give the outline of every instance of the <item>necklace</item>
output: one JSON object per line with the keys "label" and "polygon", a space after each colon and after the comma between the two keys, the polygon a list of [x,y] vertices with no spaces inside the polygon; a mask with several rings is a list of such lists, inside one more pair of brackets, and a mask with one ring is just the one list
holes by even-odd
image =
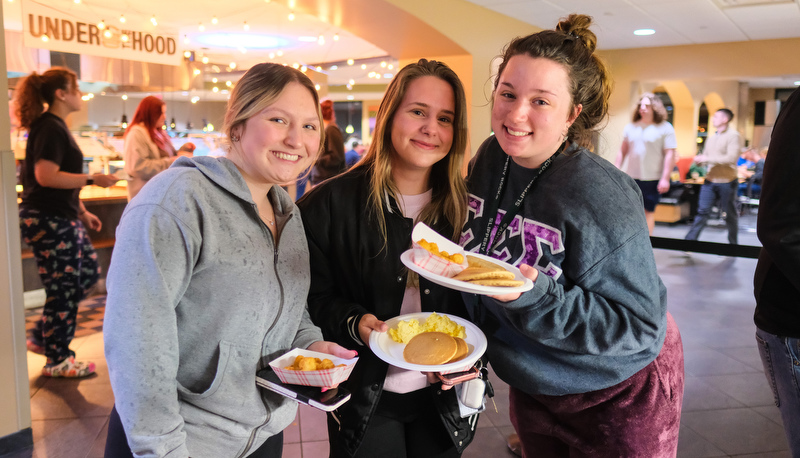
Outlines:
{"label": "necklace", "polygon": [[270,225],[274,227],[275,225],[275,221],[266,217],[265,215],[259,212],[260,217],[266,222]]}

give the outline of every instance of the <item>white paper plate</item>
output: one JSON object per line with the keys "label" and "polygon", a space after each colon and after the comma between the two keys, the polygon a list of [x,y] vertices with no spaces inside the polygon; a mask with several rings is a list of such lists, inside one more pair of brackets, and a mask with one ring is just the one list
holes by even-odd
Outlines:
{"label": "white paper plate", "polygon": [[[465,340],[469,348],[469,352],[465,358],[455,362],[439,365],[420,365],[406,362],[403,356],[405,344],[394,342],[387,332],[378,332],[374,331],[370,334],[369,345],[377,357],[391,365],[404,369],[425,372],[440,372],[445,373],[462,371],[472,366],[483,354],[486,350],[487,340],[484,334],[476,325],[464,318],[448,314],[435,312],[439,315],[446,316],[460,325],[465,326],[466,336]],[[395,328],[400,321],[414,319],[421,323],[432,313],[428,312],[419,312],[396,317],[386,321],[389,329]]]}
{"label": "white paper plate", "polygon": [[523,285],[515,287],[485,286],[453,279],[430,272],[417,265],[413,261],[413,250],[409,249],[401,255],[401,260],[407,267],[421,276],[435,283],[448,288],[469,293],[487,295],[497,295],[518,292],[524,292],[533,288],[533,282],[528,278],[523,276],[517,268],[507,263],[487,256],[469,252],[469,255],[492,262],[496,264],[500,265],[515,275],[515,279],[524,281]]}

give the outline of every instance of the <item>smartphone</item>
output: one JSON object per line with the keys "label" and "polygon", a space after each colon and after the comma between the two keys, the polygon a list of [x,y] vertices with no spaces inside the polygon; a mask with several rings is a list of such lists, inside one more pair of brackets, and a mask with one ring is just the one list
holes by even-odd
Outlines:
{"label": "smartphone", "polygon": [[322,393],[321,387],[287,384],[281,382],[277,375],[269,366],[257,372],[257,376],[256,381],[258,385],[301,403],[317,408],[324,411],[333,411],[350,399],[351,395],[349,391],[342,387],[332,388]]}
{"label": "smartphone", "polygon": [[442,383],[444,385],[452,386],[470,380],[478,378],[480,374],[480,372],[475,366],[466,371],[457,372],[446,374],[437,373],[436,375]]}

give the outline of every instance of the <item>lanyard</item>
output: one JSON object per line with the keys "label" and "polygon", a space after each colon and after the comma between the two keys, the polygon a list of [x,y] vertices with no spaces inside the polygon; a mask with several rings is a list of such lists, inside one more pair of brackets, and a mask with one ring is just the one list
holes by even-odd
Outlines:
{"label": "lanyard", "polygon": [[[507,184],[506,179],[508,172],[510,160],[510,156],[507,156],[502,176],[494,199],[488,209],[488,221],[487,226],[480,249],[480,253],[488,255],[490,250],[495,247],[500,237],[505,231],[510,223],[519,211],[524,199],[536,181],[548,168],[555,159],[565,148],[566,142],[564,142],[555,153],[544,162],[539,169],[538,173],[534,176],[518,198],[514,202],[512,208],[508,210],[502,219],[499,225],[495,225],[497,218],[497,213]],[[491,235],[496,226],[495,238],[491,239]]]}

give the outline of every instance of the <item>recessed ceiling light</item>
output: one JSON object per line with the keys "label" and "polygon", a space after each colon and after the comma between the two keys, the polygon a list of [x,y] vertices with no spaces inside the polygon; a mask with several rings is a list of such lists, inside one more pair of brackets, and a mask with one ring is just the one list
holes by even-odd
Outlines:
{"label": "recessed ceiling light", "polygon": [[633,31],[634,35],[641,36],[653,35],[656,31],[653,29],[640,29]]}
{"label": "recessed ceiling light", "polygon": [[285,46],[290,41],[282,37],[262,35],[258,34],[234,33],[212,33],[198,36],[195,40],[196,41],[209,46],[233,48],[237,48],[241,49],[245,47],[255,49],[275,48]]}

